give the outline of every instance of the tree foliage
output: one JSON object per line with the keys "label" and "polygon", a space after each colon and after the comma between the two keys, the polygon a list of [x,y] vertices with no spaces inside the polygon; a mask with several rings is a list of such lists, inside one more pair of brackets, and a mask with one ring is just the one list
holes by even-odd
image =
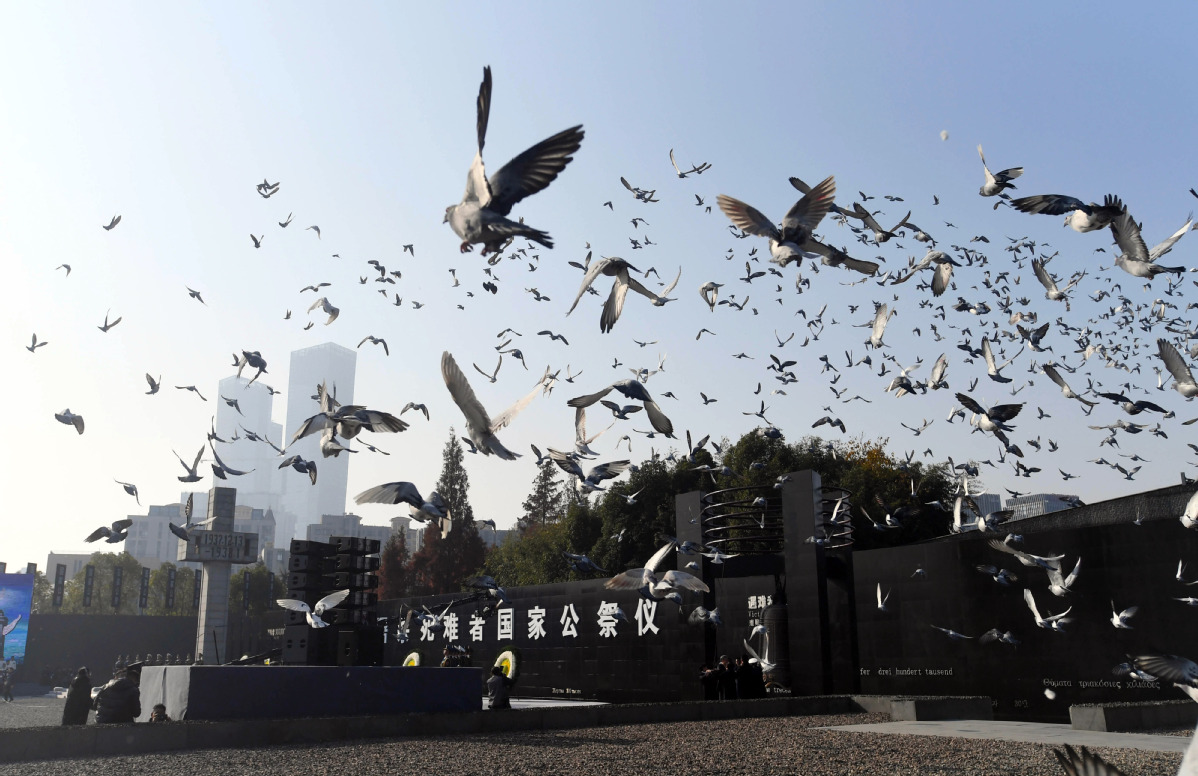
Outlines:
{"label": "tree foliage", "polygon": [[422,548],[413,555],[408,573],[411,580],[411,593],[419,595],[449,592],[462,589],[465,582],[482,568],[486,551],[486,547],[479,533],[468,498],[469,479],[463,465],[463,452],[455,432],[452,428],[443,453],[443,468],[436,487],[449,509],[450,520],[448,533],[444,536],[440,527],[431,521],[425,528]]}
{"label": "tree foliage", "polygon": [[282,597],[287,581],[274,579],[274,591],[271,591],[270,571],[261,561],[232,573],[230,583],[229,610],[231,615],[240,616],[245,612],[245,577],[249,576],[249,616],[256,617],[277,609],[275,600]]}
{"label": "tree foliage", "polygon": [[401,598],[409,595],[412,584],[409,566],[411,559],[406,540],[406,531],[400,530],[393,533],[382,548],[380,555],[379,585],[378,594],[380,599]]}
{"label": "tree foliage", "polygon": [[468,498],[469,478],[463,464],[464,452],[455,430],[451,427],[448,440],[443,451],[443,468],[435,487],[448,507],[450,515],[456,523],[474,522],[474,514]]}
{"label": "tree foliage", "polygon": [[31,606],[31,614],[49,613],[53,610],[52,601],[53,585],[44,573],[40,570],[36,570],[35,575],[32,608]]}
{"label": "tree foliage", "polygon": [[[585,554],[611,574],[643,564],[676,530],[675,495],[697,490],[706,491],[753,486],[772,488],[785,473],[811,469],[819,474],[824,488],[838,487],[850,491],[856,549],[907,543],[947,533],[950,517],[941,504],[951,505],[953,482],[947,465],[899,460],[885,452],[886,440],[855,439],[829,442],[811,435],[791,443],[750,432],[735,442],[719,445],[718,463],[706,448],[695,453],[692,460],[679,454],[645,460],[633,469],[626,481],[613,484],[597,499],[568,495],[565,518],[556,523],[526,528],[489,554],[485,570],[505,585],[539,584],[581,578],[567,566],[562,551]],[[902,506],[908,515],[901,529],[875,529],[866,515],[879,523]],[[715,466],[716,472],[701,471],[701,466]]]}
{"label": "tree foliage", "polygon": [[533,526],[544,526],[550,523],[556,522],[562,518],[566,500],[558,474],[558,465],[547,457],[540,465],[532,486],[532,490],[522,505],[524,513],[518,520],[516,526],[518,531],[523,533]]}
{"label": "tree foliage", "polygon": [[[129,553],[96,553],[91,556],[88,563],[95,568],[91,606],[83,607],[86,567],[65,583],[63,605],[57,609],[52,606],[53,584],[47,579],[44,602],[39,604],[38,614],[134,614],[143,613],[139,610],[142,567]],[[158,616],[195,616],[194,600],[195,571],[188,568],[177,568],[173,563],[165,563],[150,573],[147,605],[143,614]],[[111,605],[114,570],[118,565],[122,568],[121,605],[115,611]],[[166,604],[169,572],[172,568],[176,570],[175,599],[173,608],[167,609]],[[231,585],[231,599],[235,587]]]}

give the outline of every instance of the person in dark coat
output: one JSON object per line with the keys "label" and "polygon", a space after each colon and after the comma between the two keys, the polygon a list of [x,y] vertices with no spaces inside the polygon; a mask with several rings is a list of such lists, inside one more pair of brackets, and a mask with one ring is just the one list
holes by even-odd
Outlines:
{"label": "person in dark coat", "polygon": [[97,711],[96,720],[97,724],[120,723],[132,723],[141,714],[140,697],[140,690],[136,680],[140,673],[127,670],[120,673],[102,687],[95,699],[94,705]]}
{"label": "person in dark coat", "polygon": [[748,655],[742,655],[737,661],[737,689],[740,698],[761,698],[765,696],[763,676],[760,666],[756,661],[750,662]]}
{"label": "person in dark coat", "polygon": [[486,683],[489,699],[489,708],[495,710],[511,708],[509,690],[514,685],[514,681],[505,675],[502,668],[495,665],[492,669],[492,675]]}
{"label": "person in dark coat", "polygon": [[721,700],[733,700],[737,699],[737,684],[736,680],[737,674],[736,668],[729,656],[725,655],[721,657],[718,669],[719,679],[718,685]]}
{"label": "person in dark coat", "polygon": [[719,700],[719,674],[707,664],[703,664],[700,669],[699,677],[703,690],[703,700]]}
{"label": "person in dark coat", "polygon": [[69,687],[62,716],[62,725],[86,725],[92,702],[91,694],[92,686],[90,675],[86,667],[82,667],[77,672]]}

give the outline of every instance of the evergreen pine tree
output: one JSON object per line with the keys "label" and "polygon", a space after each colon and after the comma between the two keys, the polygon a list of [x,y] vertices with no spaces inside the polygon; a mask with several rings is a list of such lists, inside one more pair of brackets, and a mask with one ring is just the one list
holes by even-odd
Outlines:
{"label": "evergreen pine tree", "polygon": [[423,546],[411,559],[412,594],[435,594],[460,590],[468,579],[479,571],[483,564],[486,548],[480,536],[468,498],[469,479],[463,465],[464,454],[455,431],[451,429],[449,439],[443,451],[443,469],[436,486],[449,511],[450,520],[444,534],[434,520],[425,526]]}
{"label": "evergreen pine tree", "polygon": [[378,574],[379,582],[378,594],[380,599],[393,598],[401,598],[409,594],[411,585],[410,556],[406,541],[405,531],[401,529],[392,534],[383,547],[380,556],[381,562]]}
{"label": "evergreen pine tree", "polygon": [[474,515],[468,499],[469,479],[463,465],[464,454],[455,430],[451,427],[449,438],[443,451],[443,469],[435,487],[448,507],[450,514],[455,526],[473,522]]}
{"label": "evergreen pine tree", "polygon": [[532,485],[532,490],[522,505],[525,514],[517,521],[517,529],[522,533],[534,526],[542,526],[560,520],[565,510],[565,496],[560,482],[557,476],[557,466],[552,460],[547,458],[542,463]]}

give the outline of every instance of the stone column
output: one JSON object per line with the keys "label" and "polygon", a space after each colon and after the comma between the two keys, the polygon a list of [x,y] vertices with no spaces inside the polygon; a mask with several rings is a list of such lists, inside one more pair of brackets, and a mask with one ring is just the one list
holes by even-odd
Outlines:
{"label": "stone column", "polygon": [[[228,604],[232,562],[204,561],[203,565],[203,575],[198,615],[195,653],[203,656],[202,664],[215,665],[228,660],[227,645]],[[232,533],[234,529],[234,514],[236,503],[236,488],[213,487],[208,493],[207,530],[222,533]]]}

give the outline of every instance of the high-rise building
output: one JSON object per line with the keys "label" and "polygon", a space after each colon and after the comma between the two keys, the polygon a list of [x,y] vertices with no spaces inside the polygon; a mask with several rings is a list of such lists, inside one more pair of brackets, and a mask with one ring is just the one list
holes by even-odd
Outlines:
{"label": "high-rise building", "polygon": [[401,515],[401,516],[392,517],[389,522],[393,533],[398,533],[402,532],[408,552],[413,554],[422,547],[423,539],[423,527],[418,528],[414,527],[417,523],[410,518]]}
{"label": "high-rise building", "polygon": [[307,536],[307,526],[320,522],[321,515],[341,515],[345,513],[350,455],[322,458],[319,448],[320,434],[313,434],[292,443],[291,439],[304,420],[320,412],[316,389],[322,382],[341,404],[353,404],[357,352],[333,343],[324,343],[292,352],[290,362],[284,440],[288,455],[298,455],[317,464],[317,482],[312,484],[308,476],[288,468],[281,470],[283,485],[282,511],[294,516],[293,533],[284,533],[285,525],[279,509],[275,509],[279,544],[294,537]]}
{"label": "high-rise building", "polygon": [[276,526],[273,511],[269,509],[263,510],[238,503],[234,512],[234,531],[238,532],[255,533],[258,537],[258,546],[260,550],[274,546],[276,535]]}
{"label": "high-rise building", "polygon": [[1076,500],[1076,496],[1056,494],[1032,494],[1008,499],[1005,508],[1013,510],[1012,520],[1017,520],[1072,508],[1066,500]]}
{"label": "high-rise building", "polygon": [[127,515],[133,522],[124,545],[124,550],[136,558],[144,565],[155,568],[165,562],[175,563],[178,555],[178,550],[181,540],[169,530],[169,523],[182,524],[183,505],[178,503],[166,505],[150,505],[146,515]]}
{"label": "high-rise building", "polygon": [[977,505],[980,513],[983,516],[1002,510],[1001,498],[999,494],[991,493],[984,493],[972,496]]}
{"label": "high-rise building", "polygon": [[281,448],[282,427],[272,421],[273,397],[267,386],[260,382],[250,384],[248,379],[231,376],[219,381],[215,426],[216,434],[226,443],[214,442],[220,457],[230,468],[248,472],[225,481],[213,480],[214,486],[229,486],[237,488],[239,504],[265,509],[274,505],[270,503],[256,503],[257,499],[270,502],[270,495],[280,493],[276,451],[267,442],[253,440],[253,436],[264,438]]}

